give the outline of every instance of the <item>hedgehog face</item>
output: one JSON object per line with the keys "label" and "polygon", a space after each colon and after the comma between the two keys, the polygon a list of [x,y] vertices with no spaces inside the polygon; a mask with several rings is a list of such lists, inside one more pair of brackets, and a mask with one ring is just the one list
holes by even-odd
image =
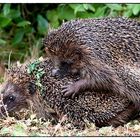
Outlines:
{"label": "hedgehog face", "polygon": [[80,57],[79,55],[75,53],[70,53],[70,51],[68,55],[67,56],[67,52],[63,53],[60,53],[61,49],[60,51],[54,53],[57,53],[54,55],[49,52],[51,57],[50,57],[54,65],[54,69],[52,71],[52,75],[55,76],[63,77],[70,74],[77,74],[79,71],[81,67]]}
{"label": "hedgehog face", "polygon": [[82,56],[80,52],[79,52],[75,49],[67,49],[63,46],[64,47],[56,47],[58,49],[53,49],[54,47],[46,47],[45,50],[48,55],[47,56],[52,60],[54,67],[54,69],[52,71],[52,75],[54,76],[63,77],[70,74],[75,74],[79,73],[79,71],[83,65],[82,60]]}
{"label": "hedgehog face", "polygon": [[1,107],[1,113],[4,114],[5,114],[5,109],[7,110],[9,114],[13,113],[17,111],[19,111],[23,108],[27,108],[28,106],[27,101],[28,97],[27,96],[24,92],[25,91],[23,86],[23,88],[21,88],[17,85],[12,83],[13,82],[7,82],[4,87],[1,93],[2,95],[2,101],[4,105],[4,106]]}

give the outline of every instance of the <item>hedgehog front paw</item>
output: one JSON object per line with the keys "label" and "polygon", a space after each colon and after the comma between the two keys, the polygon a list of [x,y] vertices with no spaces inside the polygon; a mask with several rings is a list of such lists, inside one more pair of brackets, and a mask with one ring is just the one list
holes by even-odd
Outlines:
{"label": "hedgehog front paw", "polygon": [[62,93],[64,93],[64,97],[70,97],[70,95],[73,99],[75,97],[79,90],[77,89],[79,88],[74,85],[76,84],[71,84],[69,85],[64,86],[63,85],[62,90],[63,88]]}

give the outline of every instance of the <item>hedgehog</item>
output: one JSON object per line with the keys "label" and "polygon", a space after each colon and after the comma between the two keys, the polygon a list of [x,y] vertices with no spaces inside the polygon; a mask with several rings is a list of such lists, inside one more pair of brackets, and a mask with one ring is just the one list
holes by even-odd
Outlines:
{"label": "hedgehog", "polygon": [[[53,65],[52,61],[50,59],[46,59],[42,61],[35,61],[32,63],[24,65],[12,67],[7,73],[7,79],[2,88],[1,93],[2,97],[2,101],[9,115],[14,116],[14,113],[19,111],[23,108],[31,109],[36,113],[39,118],[51,119],[56,120],[56,123],[60,119],[66,114],[67,121],[77,128],[81,129],[85,128],[87,122],[95,123],[94,124],[99,127],[111,125],[115,127],[122,125],[126,123],[132,119],[134,119],[134,116],[138,116],[138,111],[133,103],[126,98],[116,94],[115,96],[112,92],[105,91],[100,93],[90,90],[84,91],[84,94],[80,94],[72,99],[70,98],[66,98],[63,96],[62,87],[66,84],[75,82],[79,80],[80,76],[72,76],[74,75],[68,76],[68,75],[63,78],[56,78],[52,75]],[[1,113],[5,113],[4,107],[2,105],[1,109]]]}
{"label": "hedgehog", "polygon": [[120,95],[126,97],[136,105],[140,109],[140,74],[139,70],[140,66],[140,22],[135,20],[123,18],[119,17],[120,18],[113,18],[91,19],[78,19],[69,21],[64,23],[57,29],[51,30],[48,34],[43,40],[43,45],[48,56],[52,61],[54,65],[54,69],[52,71],[53,75],[60,78],[70,74],[77,75],[79,74],[81,78],[73,84],[69,84],[64,86],[62,91],[65,97],[73,97],[87,89],[92,89],[96,92],[101,91],[105,91]]}

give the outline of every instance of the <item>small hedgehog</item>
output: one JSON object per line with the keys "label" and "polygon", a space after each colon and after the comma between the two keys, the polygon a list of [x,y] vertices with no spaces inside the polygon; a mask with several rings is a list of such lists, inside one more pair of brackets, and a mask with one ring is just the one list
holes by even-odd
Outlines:
{"label": "small hedgehog", "polygon": [[140,109],[140,70],[139,72],[140,64],[140,22],[134,20],[122,18],[106,18],[102,19],[79,19],[70,21],[62,24],[60,28],[53,30],[49,32],[47,37],[44,38],[43,43],[47,54],[51,59],[54,64],[54,68],[51,73],[55,76],[62,77],[68,74],[80,74],[80,79],[72,84],[65,85],[63,92],[66,97],[70,96],[74,97],[77,93],[78,94],[87,89],[92,89],[95,91],[105,91],[127,97],[129,99]]}
{"label": "small hedgehog", "polygon": [[[118,95],[115,95],[110,92],[105,91],[100,93],[92,91],[85,91],[84,94],[80,94],[73,99],[63,97],[62,88],[60,88],[69,82],[76,82],[80,78],[77,76],[67,76],[61,79],[56,78],[51,74],[53,67],[51,60],[46,59],[46,60],[39,62],[36,61],[27,66],[15,67],[10,69],[7,76],[7,80],[4,85],[2,90],[3,100],[4,105],[6,105],[9,114],[13,114],[23,108],[27,108],[31,106],[38,116],[49,119],[52,117],[57,120],[61,118],[66,114],[68,121],[78,128],[83,128],[86,124],[87,121],[95,123],[98,127],[109,125],[116,126],[121,125],[129,121],[135,117],[133,116],[137,116],[138,111],[135,107],[134,104],[127,99],[122,97]],[[4,115],[4,110],[2,106],[1,110]]]}

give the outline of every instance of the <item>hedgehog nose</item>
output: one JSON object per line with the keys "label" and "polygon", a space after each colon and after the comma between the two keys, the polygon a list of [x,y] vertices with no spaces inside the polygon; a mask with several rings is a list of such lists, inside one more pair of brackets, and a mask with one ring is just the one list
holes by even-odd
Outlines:
{"label": "hedgehog nose", "polygon": [[60,70],[58,69],[53,69],[52,72],[52,76],[57,77],[61,76],[60,75]]}

